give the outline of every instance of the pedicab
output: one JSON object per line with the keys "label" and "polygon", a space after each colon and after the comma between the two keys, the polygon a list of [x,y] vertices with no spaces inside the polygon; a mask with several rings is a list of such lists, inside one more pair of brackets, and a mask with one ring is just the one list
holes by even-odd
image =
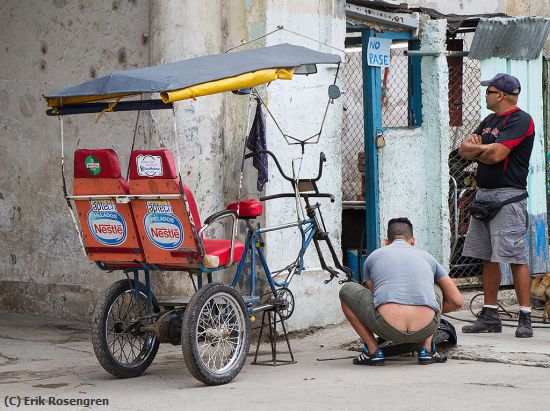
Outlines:
{"label": "pedicab", "polygon": [[[319,192],[318,184],[326,157],[321,152],[317,177],[300,178],[305,145],[319,141],[328,109],[339,93],[336,83],[340,61],[340,56],[289,44],[273,46],[200,57],[169,64],[118,72],[57,91],[45,96],[49,109],[46,114],[60,119],[62,177],[64,194],[84,252],[102,271],[123,271],[127,277],[112,284],[100,298],[93,316],[92,341],[97,359],[106,371],[119,378],[135,377],[144,372],[152,362],[161,343],[181,344],[185,363],[193,376],[207,385],[225,384],[236,377],[244,365],[249,351],[251,334],[250,318],[255,313],[276,307],[282,321],[290,317],[294,309],[294,298],[289,286],[293,277],[304,271],[304,253],[313,242],[322,267],[330,276],[327,282],[343,273],[342,278],[350,280],[352,272],[341,264],[327,233],[317,198],[335,199],[333,195]],[[258,150],[243,148],[238,198],[225,209],[201,220],[193,194],[180,175],[172,153],[167,149],[131,150],[128,178],[123,178],[118,155],[111,149],[77,149],[74,155],[73,194],[68,193],[65,174],[63,116],[84,113],[98,113],[170,109],[174,112],[174,102],[230,91],[249,101],[249,113],[254,99],[261,103],[288,143],[301,145],[302,155],[290,176],[285,173],[275,154],[265,148]],[[334,79],[329,86],[326,106],[318,134],[299,139],[284,132],[264,102],[259,88],[277,80],[292,80],[296,74],[315,74],[318,64],[332,64],[337,66]],[[241,199],[241,190],[246,160],[266,161],[270,157],[283,179],[289,183],[289,191],[253,199]],[[294,260],[283,269],[272,271],[265,259],[263,233],[291,228],[300,230],[301,245]],[[189,300],[159,301],[151,288],[151,272],[176,271],[189,273],[195,292]],[[297,221],[272,227],[262,227],[254,221],[263,213],[263,203],[279,198],[295,199]],[[231,220],[231,239],[206,238],[205,229],[225,219]],[[236,265],[237,269],[231,284],[214,283],[212,273]],[[270,295],[258,295],[256,281],[259,269],[265,273]],[[237,241],[236,234],[238,221],[244,221],[248,228],[245,242]],[[249,287],[245,296],[236,291],[241,276],[248,276]],[[326,263],[320,243],[325,243],[335,268]]]}

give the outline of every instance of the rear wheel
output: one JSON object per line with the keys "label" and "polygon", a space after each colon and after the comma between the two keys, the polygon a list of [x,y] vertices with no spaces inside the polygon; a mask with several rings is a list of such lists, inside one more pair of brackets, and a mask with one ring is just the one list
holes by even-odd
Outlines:
{"label": "rear wheel", "polygon": [[[153,333],[144,333],[139,331],[137,321],[141,318],[147,317],[147,297],[145,293],[140,291],[140,299],[137,303],[134,288],[134,281],[125,279],[116,282],[110,286],[102,296],[96,307],[93,317],[92,330],[92,343],[97,358],[104,369],[116,377],[123,378],[136,377],[145,371],[152,362],[159,348],[159,342]],[[159,312],[158,305],[153,295],[152,300],[154,312]],[[153,324],[154,319],[141,320],[141,324]],[[140,283],[140,290],[146,290],[144,285]]]}
{"label": "rear wheel", "polygon": [[218,385],[227,383],[236,377],[244,365],[247,357],[250,345],[250,321],[246,306],[241,296],[232,288],[222,284],[213,283],[203,286],[191,299],[184,313],[182,329],[182,348],[184,359],[189,370],[196,379],[208,385]]}

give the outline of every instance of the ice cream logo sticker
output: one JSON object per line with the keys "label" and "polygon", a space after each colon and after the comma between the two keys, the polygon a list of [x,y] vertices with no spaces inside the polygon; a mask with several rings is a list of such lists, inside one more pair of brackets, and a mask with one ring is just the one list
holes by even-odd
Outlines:
{"label": "ice cream logo sticker", "polygon": [[138,155],[136,158],[138,175],[148,177],[163,176],[162,160],[160,156],[146,155]]}
{"label": "ice cream logo sticker", "polygon": [[144,218],[144,224],[147,235],[151,242],[157,247],[164,250],[173,250],[179,248],[183,242],[184,236],[181,223],[178,218],[174,215],[171,205],[168,201],[147,201],[147,213]]}
{"label": "ice cream logo sticker", "polygon": [[99,174],[101,169],[99,161],[93,156],[91,155],[86,157],[85,162],[85,167],[88,172],[94,176]]}
{"label": "ice cream logo sticker", "polygon": [[127,230],[125,220],[118,212],[114,203],[108,200],[100,200],[98,201],[90,201],[90,210],[87,215],[88,225],[93,237],[102,244],[109,246],[116,246],[123,243],[125,241],[127,234]]}

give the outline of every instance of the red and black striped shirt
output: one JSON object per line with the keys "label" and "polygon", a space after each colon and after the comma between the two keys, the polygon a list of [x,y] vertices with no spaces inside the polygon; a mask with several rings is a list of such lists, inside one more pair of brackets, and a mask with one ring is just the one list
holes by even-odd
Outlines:
{"label": "red and black striped shirt", "polygon": [[527,177],[529,169],[529,163],[535,136],[534,123],[530,115],[517,107],[500,114],[491,114],[483,120],[474,133],[481,135],[483,144],[500,143],[505,145],[512,150],[507,158],[498,163],[489,165],[478,161],[476,180],[478,187],[489,189],[511,187],[523,189],[527,189]]}

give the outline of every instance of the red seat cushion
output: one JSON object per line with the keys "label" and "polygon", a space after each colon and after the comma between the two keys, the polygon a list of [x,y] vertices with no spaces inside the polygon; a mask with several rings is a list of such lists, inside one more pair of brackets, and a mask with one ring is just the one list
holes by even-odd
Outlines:
{"label": "red seat cushion", "polygon": [[[204,239],[203,243],[206,254],[216,256],[219,258],[219,266],[222,266],[228,264],[230,260],[231,240],[222,240]],[[244,244],[235,240],[234,247],[234,255],[233,262],[237,262],[241,259],[244,249]]]}
{"label": "red seat cushion", "polygon": [[[262,203],[258,200],[254,199],[249,199],[247,200],[241,200],[239,210],[239,217],[254,217],[261,216],[263,212],[263,207]],[[237,211],[237,201],[228,205],[227,209],[230,210]]]}
{"label": "red seat cushion", "polygon": [[81,149],[75,150],[74,161],[74,178],[121,178],[121,174],[120,163],[117,155],[113,149],[99,149],[95,150]]}

